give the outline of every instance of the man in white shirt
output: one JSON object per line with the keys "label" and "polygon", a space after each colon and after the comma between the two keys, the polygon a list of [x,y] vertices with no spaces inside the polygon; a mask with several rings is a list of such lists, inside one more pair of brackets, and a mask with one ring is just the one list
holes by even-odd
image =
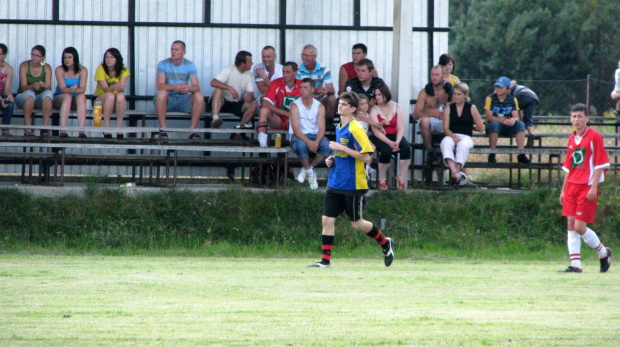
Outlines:
{"label": "man in white shirt", "polygon": [[[313,167],[324,161],[331,153],[329,146],[329,141],[324,137],[325,129],[325,107],[317,100],[313,98],[314,82],[311,78],[304,78],[301,82],[300,87],[301,97],[294,101],[291,106],[290,111],[291,116],[290,121],[289,130],[291,146],[299,158],[303,166],[297,178],[300,183],[304,183],[306,177],[308,178],[310,189],[318,189],[317,179]],[[309,155],[309,151],[315,152],[316,155],[310,164]]]}
{"label": "man in white shirt", "polygon": [[235,58],[235,64],[224,67],[211,82],[211,86],[215,89],[209,101],[212,109],[213,118],[212,125],[213,128],[218,128],[222,125],[223,120],[219,118],[220,111],[232,113],[241,118],[240,124],[235,127],[243,129],[253,127],[251,121],[258,107],[258,105],[254,97],[254,81],[251,70],[253,64],[251,52],[243,51],[239,51]]}
{"label": "man in white shirt", "polygon": [[253,67],[253,75],[256,87],[255,90],[255,95],[259,105],[261,104],[261,98],[267,91],[273,80],[283,77],[282,72],[282,65],[276,62],[277,57],[274,46],[267,45],[262,50],[262,62]]}

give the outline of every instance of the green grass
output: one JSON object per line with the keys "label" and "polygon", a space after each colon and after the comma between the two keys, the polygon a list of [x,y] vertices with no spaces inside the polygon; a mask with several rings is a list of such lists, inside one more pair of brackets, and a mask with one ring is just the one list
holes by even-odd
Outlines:
{"label": "green grass", "polygon": [[380,251],[375,247],[374,257],[362,259],[335,257],[332,269],[309,269],[304,267],[317,258],[278,258],[152,257],[50,256],[15,254],[0,254],[0,345],[7,346],[391,346],[615,346],[620,338],[620,305],[617,294],[620,289],[620,277],[613,267],[608,274],[598,274],[598,261],[587,257],[583,274],[563,274],[555,272],[568,264],[558,261],[483,261],[429,257],[403,259],[402,248],[396,248],[397,258],[390,269],[383,266]]}
{"label": "green grass", "polygon": [[[269,192],[254,193],[238,188],[224,191],[203,193],[178,190],[128,195],[121,189],[104,189],[94,185],[85,196],[45,197],[35,198],[12,189],[0,190],[0,205],[3,209],[0,219],[0,252],[18,253],[23,251],[42,254],[167,255],[198,255],[244,257],[271,257],[274,253],[290,256],[313,256],[319,250],[323,193],[292,188]],[[386,221],[385,234],[395,239],[404,250],[425,255],[434,253],[476,259],[533,259],[552,259],[558,249],[565,248],[566,222],[562,216],[557,189],[538,189],[512,194],[495,194],[491,190],[467,190],[445,192],[378,193],[368,196],[364,217],[378,225],[383,217]],[[596,221],[591,226],[606,244],[620,244],[620,187],[612,182],[606,182],[602,189]],[[365,235],[352,229],[345,215],[337,220],[335,245],[341,253],[356,256],[371,256],[374,251]]]}

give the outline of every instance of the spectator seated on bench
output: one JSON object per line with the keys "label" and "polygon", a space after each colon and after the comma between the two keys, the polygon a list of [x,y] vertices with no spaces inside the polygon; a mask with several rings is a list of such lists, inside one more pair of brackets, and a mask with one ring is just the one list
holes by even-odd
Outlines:
{"label": "spectator seated on bench", "polygon": [[[508,94],[510,90],[510,78],[502,76],[497,79],[495,83],[495,93],[486,97],[485,106],[484,108],[487,122],[486,128],[486,132],[489,137],[489,145],[491,149],[496,148],[499,136],[516,137],[517,145],[517,149],[523,149],[525,145],[525,124],[519,119],[519,109],[518,102],[513,96]],[[530,164],[530,159],[524,154],[519,154],[517,157],[518,162],[522,164]],[[497,163],[495,153],[490,153],[488,157],[488,163]]]}
{"label": "spectator seated on bench", "polygon": [[[196,68],[194,63],[184,58],[186,51],[186,46],[184,42],[176,40],[171,44],[171,57],[164,60],[160,61],[157,67],[157,93],[154,99],[155,106],[159,122],[161,128],[167,128],[166,121],[166,111],[189,112],[192,114],[190,128],[196,128],[203,112],[205,103],[204,96],[200,91],[200,86]],[[192,133],[188,135],[190,139],[201,139],[197,133]],[[162,140],[167,140],[169,135],[165,132],[161,132],[161,136]],[[191,85],[187,83],[191,81]]]}
{"label": "spectator seated on bench", "polygon": [[454,86],[453,95],[453,102],[445,109],[443,117],[443,126],[445,136],[441,142],[441,151],[443,159],[445,165],[449,167],[451,174],[450,182],[456,183],[462,180],[464,175],[462,172],[470,150],[474,145],[472,138],[472,129],[481,132],[485,129],[477,108],[469,102],[469,89],[466,83],[459,82]]}
{"label": "spectator seated on bench", "polygon": [[236,128],[241,129],[251,129],[253,127],[251,122],[258,108],[258,104],[255,99],[254,94],[254,80],[251,71],[253,62],[251,53],[244,51],[239,51],[236,56],[234,65],[229,65],[223,68],[211,82],[211,86],[215,88],[209,102],[213,115],[212,128],[218,128],[222,125],[223,120],[219,118],[220,111],[230,112],[241,118],[240,123]]}

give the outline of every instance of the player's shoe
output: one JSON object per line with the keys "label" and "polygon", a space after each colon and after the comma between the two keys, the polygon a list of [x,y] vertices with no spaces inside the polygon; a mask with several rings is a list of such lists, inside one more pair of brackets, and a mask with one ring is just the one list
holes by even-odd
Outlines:
{"label": "player's shoe", "polygon": [[389,267],[393,261],[394,257],[393,246],[393,240],[390,238],[386,238],[388,245],[386,248],[383,248],[384,258],[384,263],[386,267]]}
{"label": "player's shoe", "polygon": [[265,148],[269,147],[268,146],[267,141],[268,143],[268,135],[264,133],[259,133],[258,135],[258,139],[260,147]]}
{"label": "player's shoe", "polygon": [[304,183],[307,176],[307,170],[302,167],[300,172],[298,176],[297,175],[297,180],[298,182],[303,184]]}
{"label": "player's shoe", "polygon": [[607,272],[609,270],[611,263],[611,258],[612,250],[608,247],[606,247],[607,255],[606,257],[602,258],[600,258],[600,272],[603,273]]}
{"label": "player's shoe", "polygon": [[331,267],[331,263],[324,263],[320,261],[313,264],[306,266],[309,267],[326,268],[327,268]]}
{"label": "player's shoe", "polygon": [[308,177],[309,185],[310,189],[314,190],[318,189],[318,184],[316,174],[314,171],[310,171],[312,172],[308,173]]}
{"label": "player's shoe", "polygon": [[582,273],[582,269],[581,268],[577,268],[572,266],[570,266],[566,269],[558,272],[567,273]]}

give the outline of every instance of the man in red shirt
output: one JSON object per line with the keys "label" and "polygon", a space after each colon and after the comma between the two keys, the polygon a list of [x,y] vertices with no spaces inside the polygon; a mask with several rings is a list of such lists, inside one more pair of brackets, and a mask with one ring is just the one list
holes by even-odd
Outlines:
{"label": "man in red shirt", "polygon": [[286,62],[282,69],[283,77],[273,80],[268,90],[263,97],[262,104],[259,115],[259,119],[257,128],[260,147],[267,147],[267,143],[268,137],[266,133],[268,127],[276,129],[288,130],[290,117],[290,107],[293,101],[301,96],[300,89],[301,80],[295,79],[299,68],[296,62]]}
{"label": "man in red shirt", "polygon": [[610,166],[608,157],[605,150],[601,134],[587,126],[589,119],[587,106],[583,104],[576,104],[571,109],[571,122],[576,131],[569,138],[566,157],[562,168],[566,172],[559,200],[562,205],[562,215],[567,217],[567,244],[572,265],[562,272],[582,272],[580,255],[581,239],[598,253],[600,260],[600,272],[607,272],[611,262],[611,249],[603,245],[594,231],[587,227],[587,223],[594,222],[599,192],[599,183],[604,181],[605,169]]}
{"label": "man in red shirt", "polygon": [[[344,64],[340,66],[339,73],[339,85],[338,94],[344,93],[345,91],[346,82],[351,79],[358,76],[354,66],[361,60],[366,58],[367,52],[367,46],[362,43],[356,43],[352,48],[352,61]],[[372,77],[378,77],[378,73],[376,69],[373,69],[372,73]]]}

